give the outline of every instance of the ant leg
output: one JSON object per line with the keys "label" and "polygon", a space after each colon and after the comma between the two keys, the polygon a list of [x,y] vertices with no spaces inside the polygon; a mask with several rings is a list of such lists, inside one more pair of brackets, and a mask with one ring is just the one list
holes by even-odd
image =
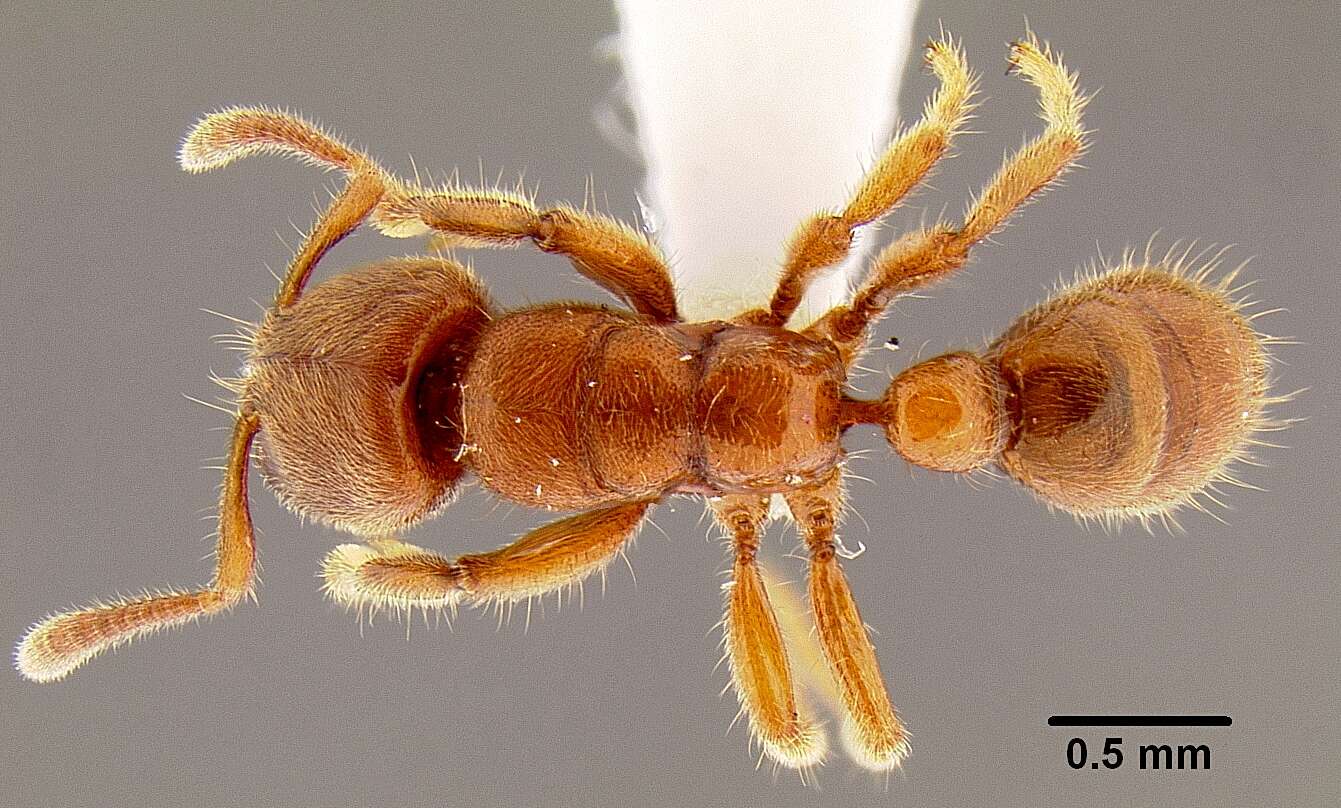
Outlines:
{"label": "ant leg", "polygon": [[293,302],[316,261],[372,212],[374,225],[390,237],[410,237],[437,229],[450,243],[475,247],[508,247],[529,238],[544,252],[557,252],[570,257],[576,270],[628,302],[635,310],[659,322],[677,321],[675,291],[665,259],[642,234],[615,219],[562,206],[541,211],[523,194],[464,188],[428,191],[386,174],[373,160],[296,115],[254,107],[237,107],[204,117],[182,142],[180,162],[189,173],[206,172],[252,154],[281,154],[341,170],[350,176],[349,185],[320,219],[295,258],[277,298],[281,307]]}
{"label": "ant leg", "polygon": [[31,628],[16,649],[15,664],[22,676],[39,683],[61,679],[101,652],[166,627],[178,625],[229,609],[253,592],[256,553],[252,525],[247,502],[247,471],[251,443],[261,423],[255,414],[243,412],[236,421],[228,457],[219,508],[219,531],[214,579],[208,588],[192,592],[170,592],[98,605],[49,617]]}
{"label": "ant leg", "polygon": [[646,500],[583,513],[537,528],[511,544],[488,553],[463,555],[452,561],[433,552],[393,539],[373,540],[368,545],[348,544],[334,548],[324,559],[322,574],[328,595],[347,606],[362,607],[434,608],[451,607],[462,601],[477,604],[526,600],[553,592],[604,569],[634,536],[653,502]]}
{"label": "ant leg", "polygon": [[842,213],[820,212],[802,224],[790,239],[781,276],[767,311],[748,312],[742,319],[753,323],[782,326],[798,307],[806,288],[822,270],[842,261],[849,253],[855,229],[887,215],[909,191],[918,185],[949,149],[952,138],[963,126],[973,109],[972,97],[976,88],[976,79],[968,68],[962,53],[949,37],[927,43],[925,60],[942,85],[927,103],[921,121],[897,136],[865,178]]}
{"label": "ant leg", "polygon": [[292,264],[277,301],[282,306],[292,303],[316,260],[372,212],[374,225],[387,236],[409,237],[437,230],[450,243],[466,246],[511,246],[528,237],[543,251],[566,254],[579,272],[629,303],[637,311],[661,323],[678,320],[673,283],[663,256],[643,235],[614,219],[565,207],[540,210],[524,195],[459,187],[433,191],[403,182],[384,172],[370,157],[353,149],[298,116],[262,108],[234,108],[205,116],[188,135],[181,150],[179,163],[189,172],[203,172],[253,154],[268,153],[297,157],[313,164],[341,169],[351,177],[348,187],[320,220]]}
{"label": "ant leg", "polygon": [[854,357],[864,342],[866,329],[897,297],[937,281],[964,265],[971,247],[997,230],[1016,209],[1057,180],[1084,153],[1086,146],[1081,114],[1088,100],[1077,90],[1076,77],[1032,37],[1012,44],[1009,65],[1040,91],[1041,116],[1047,125],[1045,131],[1014,154],[970,207],[964,225],[957,230],[944,225],[906,235],[881,252],[849,306],[834,308],[807,332],[832,338],[846,357]]}
{"label": "ant leg", "polygon": [[563,206],[540,210],[524,194],[456,187],[436,191],[406,187],[388,195],[372,216],[374,225],[387,235],[399,237],[419,236],[432,229],[442,236],[446,244],[473,247],[509,247],[529,238],[541,251],[566,255],[579,273],[610,291],[638,312],[658,322],[678,321],[675,293],[668,266],[657,248],[642,234],[612,218]]}
{"label": "ant leg", "polygon": [[237,159],[256,153],[279,153],[346,170],[349,176],[348,184],[320,216],[292,260],[276,295],[275,306],[281,310],[295,303],[312,270],[327,251],[359,226],[394,183],[371,159],[323,132],[313,124],[296,116],[266,109],[233,108],[206,116],[189,133],[180,151],[179,160],[184,170],[197,173],[226,165]]}
{"label": "ant leg", "polygon": [[889,699],[873,648],[836,555],[839,547],[833,534],[843,499],[838,473],[815,487],[783,494],[811,555],[809,591],[818,637],[848,716],[849,741],[859,762],[871,768],[883,770],[897,766],[909,751],[908,736]]}
{"label": "ant leg", "polygon": [[768,515],[768,497],[732,494],[710,502],[717,523],[732,535],[734,558],[732,582],[728,590],[724,631],[724,642],[737,695],[755,736],[772,759],[791,768],[803,768],[821,762],[826,748],[822,731],[813,721],[799,713],[794,693],[791,669],[778,623],[768,597],[756,556]]}

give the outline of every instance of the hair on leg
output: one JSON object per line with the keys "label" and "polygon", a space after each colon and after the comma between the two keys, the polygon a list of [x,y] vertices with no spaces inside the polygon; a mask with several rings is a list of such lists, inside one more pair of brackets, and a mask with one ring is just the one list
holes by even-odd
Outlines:
{"label": "hair on leg", "polygon": [[336,601],[355,608],[444,608],[464,602],[470,605],[522,601],[557,591],[603,569],[624,549],[636,533],[653,501],[624,504],[579,514],[537,528],[511,544],[488,553],[463,555],[453,560],[411,544],[392,539],[375,540],[366,545],[348,544],[334,548],[324,559],[322,573],[326,593]]}
{"label": "hair on leg", "polygon": [[796,700],[790,663],[756,557],[768,513],[768,496],[732,495],[713,500],[711,506],[716,522],[732,536],[733,576],[727,591],[724,642],[738,699],[752,732],[770,758],[785,766],[802,769],[822,762],[827,747],[822,729],[810,718],[801,714]]}
{"label": "hair on leg", "polygon": [[846,207],[840,213],[820,212],[803,223],[789,241],[781,276],[767,311],[749,312],[742,319],[781,327],[795,311],[811,281],[824,269],[842,261],[848,255],[855,229],[887,215],[912,189],[922,182],[937,162],[948,153],[953,138],[970,117],[976,84],[962,53],[949,37],[927,43],[925,60],[942,85],[926,104],[921,121],[898,135],[867,174]]}
{"label": "hair on leg", "polygon": [[838,516],[842,508],[842,497],[839,475],[835,472],[829,481],[813,488],[790,492],[784,495],[811,556],[809,590],[817,633],[839,691],[847,716],[845,740],[857,761],[868,768],[885,770],[898,766],[909,752],[908,734],[890,702],[873,648],[837,557],[839,547],[834,534]]}
{"label": "hair on leg", "polygon": [[611,292],[638,312],[658,322],[678,321],[674,288],[666,262],[658,250],[643,234],[612,218],[563,206],[542,210],[521,193],[457,187],[434,190],[404,188],[389,196],[373,215],[373,224],[388,236],[409,237],[434,231],[447,237],[448,244],[470,247],[511,247],[529,238],[541,251],[566,255],[579,273]]}
{"label": "hair on leg", "polygon": [[221,167],[243,157],[265,153],[297,157],[315,165],[341,169],[351,177],[346,188],[317,223],[293,262],[276,301],[282,307],[292,303],[311,269],[324,252],[359,225],[369,214],[378,230],[391,237],[409,237],[435,231],[456,245],[475,247],[509,247],[529,238],[543,251],[567,255],[578,271],[655,321],[670,322],[678,319],[673,283],[664,258],[646,237],[615,219],[562,206],[541,210],[523,194],[456,186],[432,190],[399,180],[382,170],[370,157],[348,146],[297,115],[264,108],[232,108],[206,116],[189,133],[180,151],[181,167],[194,173]]}
{"label": "hair on leg", "polygon": [[1076,77],[1031,36],[1011,45],[1010,66],[1040,91],[1040,114],[1047,125],[1044,132],[1021,148],[1005,164],[970,207],[963,226],[957,229],[944,225],[905,235],[886,248],[876,259],[850,305],[833,309],[807,331],[833,339],[848,356],[855,356],[864,340],[866,331],[894,299],[940,279],[965,265],[971,247],[999,228],[1010,214],[1058,179],[1083,153],[1086,146],[1081,114],[1088,99],[1077,90]]}

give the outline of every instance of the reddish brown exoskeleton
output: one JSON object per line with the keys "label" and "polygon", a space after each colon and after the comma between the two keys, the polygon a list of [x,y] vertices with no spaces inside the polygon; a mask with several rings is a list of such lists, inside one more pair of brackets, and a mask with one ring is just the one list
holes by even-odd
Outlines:
{"label": "reddish brown exoskeleton", "polygon": [[[344,171],[349,179],[295,256],[271,310],[251,337],[221,499],[217,570],[209,587],[96,606],[50,618],[33,627],[17,649],[18,670],[35,681],[58,680],[101,651],[148,632],[226,610],[252,592],[256,557],[245,486],[253,444],[267,483],[291,509],[365,538],[330,552],[323,573],[329,595],[347,605],[433,608],[521,600],[559,590],[604,567],[630,541],[654,503],[674,494],[702,495],[732,542],[734,563],[724,625],[733,678],[754,733],[774,760],[799,768],[820,761],[826,746],[818,725],[798,710],[787,651],[755,558],[774,494],[784,498],[810,553],[809,595],[817,631],[861,761],[874,769],[895,766],[907,752],[907,735],[890,702],[871,645],[838,561],[845,429],[876,424],[903,458],[926,468],[965,473],[996,463],[1050,504],[1087,517],[1164,515],[1220,479],[1266,421],[1265,341],[1231,303],[1227,279],[1213,287],[1175,261],[1131,261],[1077,284],[1026,315],[982,353],[950,353],[904,370],[877,401],[848,396],[846,382],[874,324],[894,299],[947,276],[1018,207],[1055,180],[1084,152],[1083,106],[1073,75],[1031,38],[1013,45],[1009,62],[1039,90],[1046,130],[1011,158],[955,226],[943,224],[902,237],[878,256],[851,300],[799,332],[785,328],[809,282],[848,255],[855,229],[882,218],[933,169],[973,109],[974,77],[949,39],[930,44],[926,60],[942,83],[919,123],[898,136],[842,210],[814,215],[794,235],[770,305],[726,321],[682,323],[667,263],[646,237],[614,220],[565,207],[540,210],[524,195],[457,187],[427,188],[391,176],[370,159],[294,115],[258,108],[229,109],[203,118],[180,152],[183,168],[198,173],[255,153],[279,153]],[[391,237],[435,234],[457,246],[508,246],[524,241],[570,258],[577,270],[627,302],[631,311],[566,302],[502,312],[464,266],[441,256],[379,262],[304,290],[305,280],[326,251],[365,221]],[[493,552],[450,559],[398,540],[395,534],[439,511],[469,472],[506,499],[547,509],[580,510]]]}

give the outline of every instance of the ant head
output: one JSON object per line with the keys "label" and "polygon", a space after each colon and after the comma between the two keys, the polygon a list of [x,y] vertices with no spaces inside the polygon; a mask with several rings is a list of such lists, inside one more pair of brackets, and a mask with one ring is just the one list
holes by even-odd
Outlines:
{"label": "ant head", "polygon": [[364,535],[387,535],[417,523],[448,503],[466,470],[458,454],[462,445],[459,382],[481,331],[489,321],[489,304],[483,289],[465,267],[441,258],[405,258],[385,261],[345,273],[313,286],[292,306],[271,311],[258,331],[251,351],[243,401],[265,420],[256,446],[267,481],[287,506],[311,518]]}
{"label": "ant head", "polygon": [[901,372],[890,385],[882,401],[882,425],[889,443],[900,455],[913,464],[942,471],[961,472],[976,469],[994,460],[999,454],[1009,435],[1009,421],[1005,407],[1006,387],[1000,376],[992,366],[971,353],[951,353],[915,365]]}

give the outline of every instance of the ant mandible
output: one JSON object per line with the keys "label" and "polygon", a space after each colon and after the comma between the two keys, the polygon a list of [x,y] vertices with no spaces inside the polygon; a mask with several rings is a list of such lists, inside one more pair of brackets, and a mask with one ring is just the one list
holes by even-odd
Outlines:
{"label": "ant mandible", "polygon": [[[939,224],[899,238],[876,258],[852,298],[799,332],[785,328],[809,283],[848,255],[856,229],[885,217],[943,157],[973,110],[976,79],[949,37],[929,44],[925,59],[941,83],[919,122],[896,137],[841,211],[819,213],[803,223],[787,247],[781,276],[768,306],[725,321],[682,323],[667,262],[644,235],[612,219],[567,207],[539,210],[526,195],[453,186],[431,189],[393,177],[369,158],[294,115],[262,108],[233,108],[206,116],[187,136],[179,157],[184,169],[200,173],[256,153],[278,153],[346,172],[349,182],[320,217],[289,266],[270,311],[251,336],[221,493],[215,576],[206,589],[140,597],[57,615],[33,626],[17,650],[17,667],[30,680],[58,680],[101,651],[153,631],[227,610],[252,593],[257,556],[246,493],[253,443],[266,482],[290,509],[366,539],[334,549],[323,562],[326,591],[345,605],[433,608],[524,600],[575,584],[606,565],[630,541],[654,504],[673,494],[702,495],[732,543],[734,561],[724,623],[733,681],[754,733],[773,760],[797,768],[817,763],[826,751],[822,730],[798,709],[787,652],[756,559],[773,494],[782,495],[809,550],[809,595],[818,637],[849,721],[857,757],[873,769],[896,766],[908,751],[907,734],[889,699],[873,649],[840,565],[836,528],[844,507],[841,434],[857,424],[877,424],[899,455],[924,468],[966,473],[996,463],[1048,503],[1086,518],[1160,517],[1222,478],[1266,421],[1265,342],[1231,300],[1228,278],[1213,287],[1178,260],[1134,260],[1078,283],[1027,314],[982,353],[956,352],[916,364],[897,376],[877,401],[848,396],[846,382],[874,324],[895,299],[948,276],[1017,208],[1057,179],[1087,148],[1080,115],[1087,101],[1061,62],[1031,36],[1011,46],[1009,62],[1040,94],[1045,131],[1014,154],[972,204],[962,225]],[[467,268],[445,256],[387,260],[303,289],[321,256],[365,221],[390,237],[434,235],[455,246],[504,247],[526,241],[569,258],[578,271],[628,303],[631,312],[572,302],[500,311]],[[507,547],[451,560],[394,537],[444,508],[467,471],[509,501],[582,512],[532,531]]]}

